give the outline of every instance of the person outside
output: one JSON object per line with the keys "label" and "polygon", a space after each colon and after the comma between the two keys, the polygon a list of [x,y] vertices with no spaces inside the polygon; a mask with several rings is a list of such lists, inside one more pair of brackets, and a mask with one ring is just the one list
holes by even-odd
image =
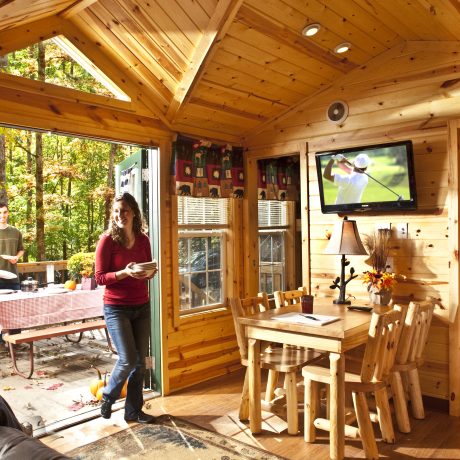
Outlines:
{"label": "person outside", "polygon": [[[0,289],[20,290],[20,286],[18,274],[17,263],[24,253],[22,234],[18,229],[8,224],[9,212],[8,204],[5,202],[0,202],[0,270],[11,273],[11,276],[16,275],[10,279],[0,277]],[[19,328],[14,330],[10,330],[10,333],[17,333],[21,332]],[[0,332],[0,342],[3,342],[2,336]]]}
{"label": "person outside", "polygon": [[151,250],[149,238],[144,232],[143,218],[137,202],[131,194],[124,193],[114,199],[111,219],[108,230],[102,235],[96,249],[95,276],[98,285],[105,285],[104,300],[104,316],[108,330],[118,352],[118,358],[107,385],[104,389],[101,407],[101,416],[107,419],[111,417],[112,405],[119,397],[124,383],[128,380],[124,417],[126,421],[133,421],[141,423],[150,423],[154,421],[154,417],[143,412],[143,387],[145,368],[145,361],[148,353],[151,322],[148,286],[148,280],[156,274],[156,269],[148,275],[147,271],[136,271],[132,269],[133,263],[151,262]]}
{"label": "person outside", "polygon": [[[335,204],[360,203],[362,198],[363,193],[368,183],[368,177],[365,173],[369,164],[369,158],[367,154],[358,154],[352,163],[340,153],[331,157],[324,170],[323,177],[328,180],[334,183],[338,188]],[[337,161],[337,166],[347,174],[332,174],[332,165]]]}

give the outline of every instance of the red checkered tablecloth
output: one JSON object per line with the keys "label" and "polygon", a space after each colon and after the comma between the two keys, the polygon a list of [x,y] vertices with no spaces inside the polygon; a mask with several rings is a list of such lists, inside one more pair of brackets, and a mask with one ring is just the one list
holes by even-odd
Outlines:
{"label": "red checkered tablecloth", "polygon": [[4,330],[20,328],[26,328],[50,325],[67,321],[77,321],[92,318],[99,316],[103,316],[103,298],[104,288],[101,287],[94,290],[78,290],[57,294],[45,289],[35,293],[31,293],[19,292],[11,294],[0,295],[0,330]]}

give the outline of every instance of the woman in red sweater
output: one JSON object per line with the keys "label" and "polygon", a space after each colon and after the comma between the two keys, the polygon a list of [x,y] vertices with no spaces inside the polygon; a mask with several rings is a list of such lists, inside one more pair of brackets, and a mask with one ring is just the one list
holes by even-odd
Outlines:
{"label": "woman in red sweater", "polygon": [[102,235],[96,249],[95,276],[98,285],[105,285],[104,302],[104,316],[108,330],[118,352],[118,359],[103,393],[101,412],[103,418],[110,418],[112,405],[119,397],[124,383],[128,378],[127,394],[125,405],[125,420],[143,423],[150,423],[154,421],[154,417],[143,412],[143,387],[145,368],[145,360],[148,353],[151,322],[148,286],[148,279],[155,275],[156,269],[148,276],[148,272],[132,270],[132,264],[151,261],[151,251],[149,238],[144,232],[144,224],[141,212],[135,198],[127,192],[114,199],[111,219],[108,230]]}

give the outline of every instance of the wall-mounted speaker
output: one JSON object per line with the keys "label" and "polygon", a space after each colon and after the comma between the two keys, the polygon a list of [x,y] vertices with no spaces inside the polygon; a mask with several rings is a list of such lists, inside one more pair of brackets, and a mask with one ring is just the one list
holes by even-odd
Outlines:
{"label": "wall-mounted speaker", "polygon": [[347,118],[348,114],[348,105],[343,101],[338,100],[331,103],[328,108],[326,114],[327,118],[331,123],[338,124],[342,123]]}

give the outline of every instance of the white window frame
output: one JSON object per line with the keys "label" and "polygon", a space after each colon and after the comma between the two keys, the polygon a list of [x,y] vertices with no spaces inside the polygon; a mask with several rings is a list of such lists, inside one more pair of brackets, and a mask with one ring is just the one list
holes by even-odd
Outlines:
{"label": "white window frame", "polygon": [[[259,253],[259,290],[262,290],[262,284],[261,282],[263,271],[267,274],[265,270],[269,267],[272,267],[271,271],[272,275],[280,272],[276,269],[281,266],[281,290],[285,290],[286,286],[286,235],[289,228],[288,222],[289,218],[288,202],[280,201],[259,200],[258,203],[259,225],[258,231]],[[282,261],[269,263],[261,261],[261,252],[260,248],[261,238],[263,234],[268,234],[273,235],[282,234],[283,238]],[[260,216],[263,212],[267,213],[266,219],[261,219]],[[264,220],[266,221],[266,225],[260,225]],[[274,212],[272,215],[272,207],[275,207]],[[261,209],[261,206],[263,206],[268,209]],[[270,295],[274,294],[271,292],[266,292]]]}
{"label": "white window frame", "polygon": [[[220,236],[221,240],[221,253],[220,257],[221,263],[220,267],[221,277],[221,301],[216,303],[211,303],[201,306],[184,308],[181,304],[181,295],[187,295],[191,299],[191,286],[189,292],[184,292],[184,285],[187,290],[187,284],[182,282],[184,274],[179,271],[178,276],[179,304],[178,306],[179,316],[184,316],[197,313],[210,311],[221,308],[225,306],[228,293],[227,292],[226,266],[228,246],[228,232],[229,228],[230,200],[227,204],[227,223],[221,224],[215,223],[201,224],[197,223],[187,224],[182,224],[178,223],[177,227],[178,243],[178,249],[180,238],[205,238],[215,236]],[[208,271],[207,262],[205,273],[210,273],[218,271],[212,269]],[[209,199],[214,201],[219,200],[214,198],[199,198],[199,200]],[[178,197],[178,210],[180,206],[179,202],[182,198],[187,199],[187,197]],[[184,273],[187,274],[191,274],[191,270]],[[204,273],[201,271],[194,273]]]}

